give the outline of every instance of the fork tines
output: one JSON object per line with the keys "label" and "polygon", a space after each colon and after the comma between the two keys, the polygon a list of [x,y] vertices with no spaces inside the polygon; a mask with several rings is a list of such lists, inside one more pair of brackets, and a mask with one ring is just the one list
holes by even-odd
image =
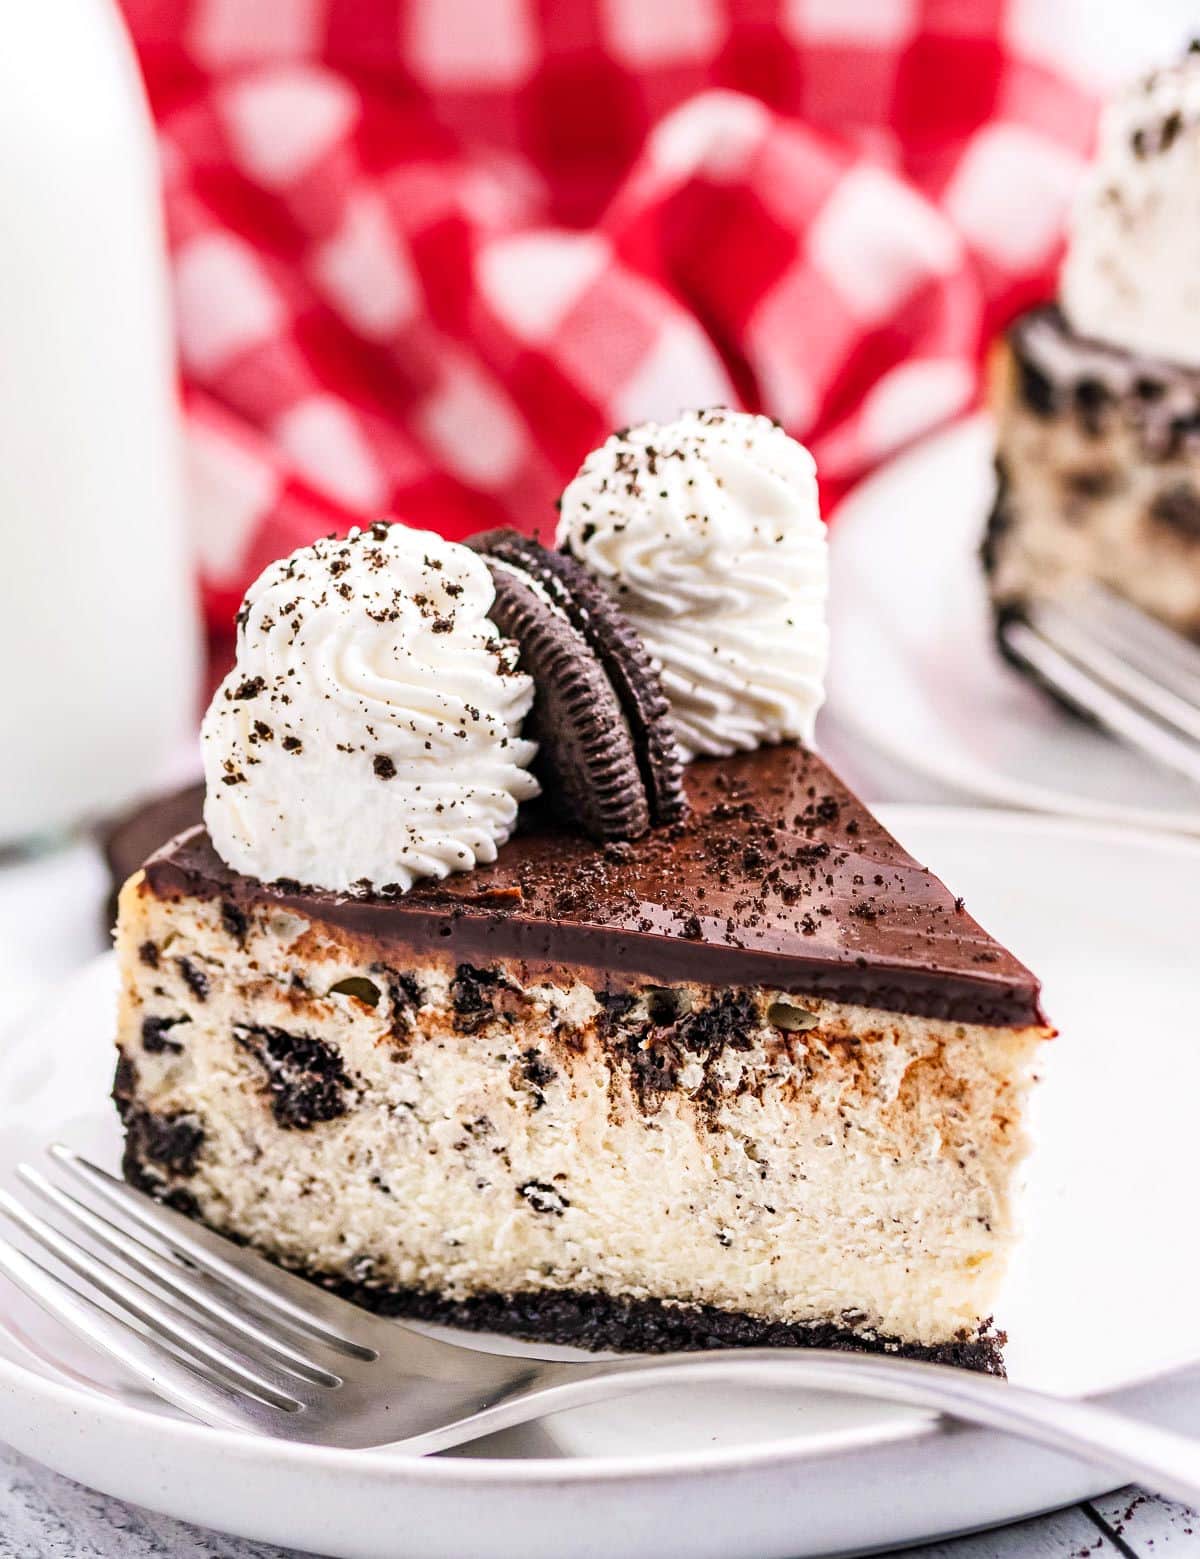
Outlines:
{"label": "fork tines", "polygon": [[1104,587],[1093,582],[1057,599],[1030,602],[1021,616],[1002,623],[1000,634],[1006,649],[1068,703],[1093,719],[1099,726],[1159,764],[1200,784],[1200,648]]}
{"label": "fork tines", "polygon": [[0,1273],[89,1345],[117,1359],[129,1373],[198,1420],[293,1441],[347,1449],[384,1446],[421,1456],[540,1415],[549,1396],[561,1403],[564,1378],[589,1378],[589,1367],[488,1352],[430,1335],[359,1307],[240,1246],[110,1175],[66,1147],[50,1147],[55,1179],[26,1163],[16,1167],[22,1194],[0,1189],[0,1218],[16,1228],[15,1242],[0,1237]]}
{"label": "fork tines", "polygon": [[[113,1355],[170,1401],[210,1423],[278,1430],[282,1419],[311,1410],[325,1393],[343,1386],[348,1368],[377,1357],[342,1321],[349,1308],[245,1253],[144,1197],[63,1146],[50,1149],[56,1164],[104,1205],[104,1214],[26,1164],[18,1166],[19,1179],[58,1217],[54,1224],[7,1191],[0,1190],[0,1215],[22,1232],[24,1249],[0,1239],[0,1272],[87,1342]],[[63,1231],[63,1222],[85,1237]]]}

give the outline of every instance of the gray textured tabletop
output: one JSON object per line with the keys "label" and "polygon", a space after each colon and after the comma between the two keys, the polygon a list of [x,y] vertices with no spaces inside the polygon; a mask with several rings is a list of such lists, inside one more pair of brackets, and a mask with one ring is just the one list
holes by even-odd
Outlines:
{"label": "gray textured tabletop", "polygon": [[[0,1559],[198,1559],[286,1559],[288,1551],[203,1530],[81,1487],[0,1445]],[[1158,1559],[1163,1554],[1200,1557],[1200,1514],[1129,1488],[1067,1510],[946,1543],[905,1550],[918,1559],[1107,1559]],[[880,764],[826,725],[823,743],[836,768],[863,794],[874,799],[933,802],[955,799],[925,782],[899,773],[893,764]],[[23,948],[16,941],[21,928],[15,923],[2,925],[15,965],[30,966],[36,953],[32,938]],[[59,949],[54,956],[65,968],[66,951]]]}

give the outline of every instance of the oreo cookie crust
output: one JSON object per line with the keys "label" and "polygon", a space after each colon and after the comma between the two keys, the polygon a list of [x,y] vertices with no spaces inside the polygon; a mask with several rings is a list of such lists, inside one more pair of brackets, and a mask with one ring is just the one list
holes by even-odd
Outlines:
{"label": "oreo cookie crust", "polygon": [[481,533],[468,543],[487,558],[529,575],[577,632],[600,663],[616,695],[634,743],[635,758],[646,795],[651,823],[660,826],[681,820],[687,809],[683,780],[683,765],[672,729],[669,705],[655,665],[636,631],[601,584],[570,555],[551,551],[516,531],[502,529]]}
{"label": "oreo cookie crust", "polygon": [[519,644],[522,668],[534,678],[536,693],[525,731],[538,743],[537,770],[550,803],[597,842],[634,839],[647,832],[652,819],[633,737],[618,697],[601,662],[582,635],[540,587],[517,566],[484,554],[494,579],[496,595],[489,615],[501,632]]}

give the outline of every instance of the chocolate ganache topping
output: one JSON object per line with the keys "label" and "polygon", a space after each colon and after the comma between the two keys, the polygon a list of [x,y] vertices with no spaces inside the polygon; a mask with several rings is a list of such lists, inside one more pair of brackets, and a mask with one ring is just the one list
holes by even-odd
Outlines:
{"label": "chocolate ganache topping", "polygon": [[603,986],[635,979],[764,987],[965,1022],[1015,1027],[1044,1024],[1036,978],[982,930],[931,872],[917,864],[814,754],[788,743],[730,759],[698,760],[687,772],[689,819],[631,842],[599,846],[557,822],[541,804],[525,809],[521,830],[500,849],[496,861],[471,873],[418,883],[405,895],[356,897],[257,882],[224,866],[201,828],[184,835],[148,861],[147,889],[158,896],[205,895],[239,907],[267,903],[417,956],[439,952],[480,965],[504,957],[535,966],[572,965],[600,972]]}

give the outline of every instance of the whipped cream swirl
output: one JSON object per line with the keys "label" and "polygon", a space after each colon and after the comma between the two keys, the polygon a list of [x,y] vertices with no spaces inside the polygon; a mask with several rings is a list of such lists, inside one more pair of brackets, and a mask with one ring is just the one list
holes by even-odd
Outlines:
{"label": "whipped cream swirl", "polygon": [[250,588],[239,616],[237,663],[217,691],[203,723],[202,743],[207,790],[205,820],[216,850],[231,867],[264,881],[288,880],[341,892],[405,892],[419,878],[439,878],[492,861],[514,827],[519,802],[538,793],[528,767],[536,747],[519,735],[534,692],[531,679],[516,669],[517,649],[487,619],[494,592],[489,570],[476,553],[426,532],[378,524],[340,539],[324,539],[272,564]]}
{"label": "whipped cream swirl", "polygon": [[1095,164],[1082,189],[1075,209],[1060,284],[1061,307],[1077,334],[1137,353],[1200,367],[1200,55],[1191,52],[1179,65],[1156,72],[1109,103],[1102,117]]}
{"label": "whipped cream swirl", "polygon": [[791,738],[811,742],[815,716],[823,700],[827,645],[825,608],[828,570],[825,531],[819,512],[814,462],[809,453],[766,417],[715,409],[687,413],[668,425],[647,424],[614,436],[589,456],[563,495],[557,541],[605,582],[658,661],[683,757],[725,754]]}

